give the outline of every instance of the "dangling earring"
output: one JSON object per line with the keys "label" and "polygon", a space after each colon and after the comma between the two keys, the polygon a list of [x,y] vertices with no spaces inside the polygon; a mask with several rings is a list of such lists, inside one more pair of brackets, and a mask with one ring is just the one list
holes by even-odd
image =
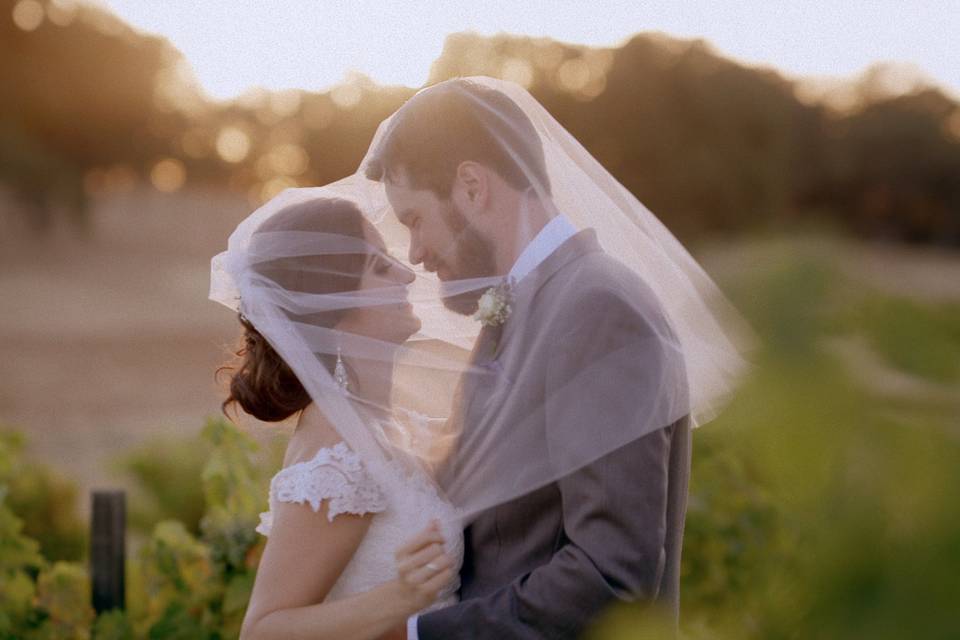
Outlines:
{"label": "dangling earring", "polygon": [[335,381],[342,392],[346,393],[348,390],[348,380],[346,370],[343,361],[340,347],[338,345],[337,358],[334,371]]}

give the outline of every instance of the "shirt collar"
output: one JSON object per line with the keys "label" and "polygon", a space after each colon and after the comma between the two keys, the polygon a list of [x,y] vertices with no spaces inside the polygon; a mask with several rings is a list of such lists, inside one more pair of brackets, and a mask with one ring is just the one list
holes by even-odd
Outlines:
{"label": "shirt collar", "polygon": [[563,214],[558,214],[547,223],[524,249],[519,256],[508,274],[508,278],[518,282],[532,271],[567,240],[576,234],[577,230],[569,220]]}

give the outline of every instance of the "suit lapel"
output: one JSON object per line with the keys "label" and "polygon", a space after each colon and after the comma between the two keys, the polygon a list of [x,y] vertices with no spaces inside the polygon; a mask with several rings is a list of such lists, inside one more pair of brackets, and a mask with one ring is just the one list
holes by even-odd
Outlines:
{"label": "suit lapel", "polygon": [[[492,353],[485,361],[494,361],[499,357],[505,347],[525,323],[523,319],[528,312],[537,292],[564,266],[588,253],[601,250],[595,230],[590,227],[575,234],[562,244],[522,280],[517,284],[513,292],[514,299],[510,316],[502,326],[493,346]],[[478,336],[478,346],[481,341]]]}

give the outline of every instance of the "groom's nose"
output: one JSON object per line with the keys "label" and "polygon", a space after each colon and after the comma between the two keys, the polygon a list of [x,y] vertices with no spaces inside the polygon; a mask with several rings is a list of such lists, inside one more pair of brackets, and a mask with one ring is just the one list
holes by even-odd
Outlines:
{"label": "groom's nose", "polygon": [[415,238],[411,237],[408,259],[412,265],[417,265],[423,262],[424,254],[423,248]]}

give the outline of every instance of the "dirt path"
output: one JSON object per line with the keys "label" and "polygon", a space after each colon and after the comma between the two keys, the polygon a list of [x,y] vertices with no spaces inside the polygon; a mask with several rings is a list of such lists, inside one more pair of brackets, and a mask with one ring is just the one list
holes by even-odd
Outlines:
{"label": "dirt path", "polygon": [[[225,194],[200,192],[171,196],[144,192],[116,196],[97,203],[92,216],[97,233],[83,240],[61,232],[40,241],[8,226],[0,244],[0,299],[5,300],[0,322],[0,424],[19,428],[27,434],[29,455],[55,466],[79,483],[82,515],[87,515],[90,488],[125,486],[106,471],[105,460],[160,435],[191,435],[199,432],[205,416],[218,414],[222,392],[213,381],[213,371],[228,355],[227,347],[238,337],[236,321],[229,310],[207,300],[209,259],[226,245],[228,233],[249,211],[248,202]],[[267,435],[263,426],[252,422],[248,427],[258,439]]]}

